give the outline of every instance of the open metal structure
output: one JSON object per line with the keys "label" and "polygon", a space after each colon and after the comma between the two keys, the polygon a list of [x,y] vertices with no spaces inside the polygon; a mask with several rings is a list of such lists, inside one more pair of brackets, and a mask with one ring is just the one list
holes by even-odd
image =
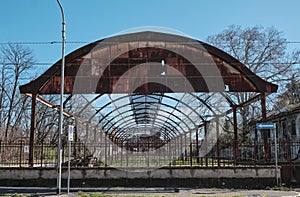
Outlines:
{"label": "open metal structure", "polygon": [[[237,109],[248,105],[253,102],[261,101],[262,120],[266,119],[266,108],[265,99],[266,95],[277,91],[277,86],[261,79],[239,61],[223,51],[210,45],[197,40],[177,35],[148,31],[115,36],[94,42],[76,50],[65,57],[64,104],[73,106],[68,111],[64,111],[65,117],[73,119],[76,125],[77,137],[82,141],[89,143],[104,143],[104,151],[94,148],[92,152],[96,155],[106,164],[114,166],[109,160],[115,155],[114,162],[118,163],[130,154],[147,157],[147,165],[160,159],[161,154],[168,154],[170,161],[183,154],[195,152],[197,156],[208,154],[209,150],[202,148],[210,141],[217,141],[222,129],[224,118],[230,116],[233,120],[234,137],[233,142],[233,156],[236,161],[238,157],[238,132]],[[20,92],[32,97],[32,105],[29,164],[33,165],[34,155],[33,145],[35,140],[36,108],[36,102],[39,101],[59,111],[59,106],[46,100],[43,96],[51,94],[60,94],[61,68],[61,60],[53,65],[42,75],[33,81],[20,87]],[[253,92],[254,97],[240,102],[234,99],[233,94],[242,92]],[[268,140],[268,132],[263,132],[264,139]],[[152,161],[148,159],[153,155]],[[196,144],[193,150],[192,144]]]}

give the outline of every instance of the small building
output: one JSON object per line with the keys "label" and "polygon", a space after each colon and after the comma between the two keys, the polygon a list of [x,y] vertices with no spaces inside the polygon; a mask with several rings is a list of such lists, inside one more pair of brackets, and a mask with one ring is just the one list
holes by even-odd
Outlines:
{"label": "small building", "polygon": [[[278,147],[279,152],[278,156],[280,161],[295,161],[300,162],[300,103],[297,104],[289,105],[279,110],[269,112],[268,117],[265,122],[271,122],[276,123],[276,130],[279,149]],[[253,140],[258,142],[262,140],[261,133],[257,131],[254,123],[252,128],[252,133],[251,135]],[[274,133],[269,130],[269,134],[270,150],[274,156]]]}
{"label": "small building", "polygon": [[[278,138],[281,140],[300,140],[300,102],[299,104],[289,105],[276,112],[270,113],[267,119],[267,121],[271,122],[276,123]],[[274,139],[274,134],[270,133],[270,138]]]}

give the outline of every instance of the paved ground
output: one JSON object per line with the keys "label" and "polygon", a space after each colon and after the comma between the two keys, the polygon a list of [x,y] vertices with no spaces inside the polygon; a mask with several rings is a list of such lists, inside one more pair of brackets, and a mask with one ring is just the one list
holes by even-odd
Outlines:
{"label": "paved ground", "polygon": [[[182,188],[135,188],[130,188],[117,187],[113,188],[71,188],[70,192],[70,196],[75,196],[79,191],[88,192],[95,192],[105,194],[116,194],[116,196],[120,196],[124,195],[126,196],[130,195],[135,196],[143,195],[147,196],[180,196],[184,197],[193,196],[224,196],[228,197],[233,196],[239,196],[262,197],[274,197],[289,196],[300,197],[300,189],[295,189],[291,191],[286,191],[264,190],[249,190],[227,189],[204,189]],[[20,188],[22,187],[0,187],[0,196],[4,194],[16,194],[14,193],[23,194],[38,194],[41,196],[48,196],[46,197],[56,196],[56,188],[46,188],[36,187],[32,188],[28,187]],[[62,190],[63,196],[68,196],[65,189]]]}

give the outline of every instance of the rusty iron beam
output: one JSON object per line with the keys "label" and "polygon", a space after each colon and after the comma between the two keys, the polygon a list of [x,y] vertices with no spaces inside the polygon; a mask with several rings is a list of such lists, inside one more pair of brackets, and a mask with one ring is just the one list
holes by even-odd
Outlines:
{"label": "rusty iron beam", "polygon": [[238,144],[238,133],[237,118],[237,106],[232,106],[233,114],[234,131],[234,139],[233,144],[234,142],[233,146],[234,150],[234,164],[237,165],[238,161],[238,147],[239,149]]}
{"label": "rusty iron beam", "polygon": [[242,103],[236,105],[239,107],[244,107],[250,105],[250,104],[259,100],[260,100],[261,96],[260,94],[259,94],[255,96]]}
{"label": "rusty iron beam", "polygon": [[[46,100],[38,95],[36,95],[36,101],[38,101],[43,104],[57,111],[61,110],[60,109],[60,106],[54,104]],[[75,119],[81,123],[85,123],[88,122],[84,120],[74,114],[71,113],[65,110],[63,110],[63,115],[64,115],[69,118],[71,118],[75,120]],[[32,98],[35,95],[29,94],[25,94],[28,96]]]}
{"label": "rusty iron beam", "polygon": [[[215,90],[208,90],[205,81],[203,77],[218,77],[216,76],[201,76],[201,74],[192,63],[180,54],[162,48],[150,47],[141,47],[127,51],[123,54],[117,57],[111,62],[105,62],[104,68],[103,72],[94,72],[100,69],[101,62],[96,62],[100,59],[104,59],[109,54],[101,54],[96,57],[87,58],[86,55],[91,51],[95,52],[107,48],[112,53],[116,53],[119,46],[118,44],[129,44],[136,41],[155,42],[163,42],[171,46],[178,47],[184,47],[187,53],[197,54],[199,60],[198,65],[206,65],[213,64],[217,66],[220,72],[220,76],[231,92],[276,92],[278,86],[265,81],[256,75],[240,62],[223,51],[207,44],[199,41],[188,38],[178,37],[172,35],[154,32],[141,32],[132,34],[113,37],[107,39],[119,40],[119,42],[111,43],[103,43],[101,48],[94,50],[92,49],[102,41],[87,45],[71,53],[66,57],[65,86],[64,92],[71,94],[74,93],[112,93],[117,79],[130,69],[139,64],[149,62],[156,62],[160,63],[161,59],[165,59],[166,63],[182,73],[185,79],[189,80],[196,92],[206,92]],[[48,94],[58,94],[60,82],[60,61],[58,61],[42,75],[35,80],[27,84],[20,87],[21,93]],[[144,89],[141,93],[147,94],[159,91],[169,92],[171,90],[167,87],[151,83],[146,83]],[[75,78],[83,83],[85,88],[78,88],[77,92],[73,92],[73,87]],[[159,71],[157,79],[169,79],[165,81],[177,82],[183,79],[172,80],[175,76],[159,76]],[[189,42],[200,43],[201,47],[194,46],[192,47],[184,43]],[[123,84],[119,91],[126,92],[126,84]],[[88,84],[97,84],[96,91]],[[185,42],[173,42],[177,39],[187,41]],[[84,65],[84,69],[80,69],[80,64]],[[122,41],[123,37],[128,37],[127,39]],[[142,40],[135,40],[139,37]],[[211,59],[207,61],[209,55]]]}
{"label": "rusty iron beam", "polygon": [[30,168],[31,167],[33,167],[34,163],[34,143],[35,139],[36,123],[36,107],[37,95],[32,95],[32,99],[31,114],[31,119],[30,134],[29,151],[29,160],[28,160]]}
{"label": "rusty iron beam", "polygon": [[[269,136],[268,131],[270,130],[266,129],[261,129],[262,134],[264,143],[264,147],[265,159],[267,161],[269,161],[270,157],[270,150],[268,140]],[[267,117],[266,110],[266,95],[267,94],[263,93],[261,95],[261,102],[262,118],[262,122],[265,122]]]}

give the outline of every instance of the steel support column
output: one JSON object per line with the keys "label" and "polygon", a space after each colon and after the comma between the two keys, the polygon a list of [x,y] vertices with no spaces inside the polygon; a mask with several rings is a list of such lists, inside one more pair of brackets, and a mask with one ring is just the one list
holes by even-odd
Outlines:
{"label": "steel support column", "polygon": [[189,134],[190,148],[190,165],[192,168],[193,164],[193,159],[192,161],[193,157],[193,155],[192,152],[193,154],[192,148],[193,144],[192,139],[192,131],[190,131]]}
{"label": "steel support column", "polygon": [[237,165],[238,161],[237,163],[238,157],[238,134],[237,119],[237,106],[233,105],[232,107],[233,111],[233,122],[234,126],[233,124],[234,128],[234,143],[233,141],[234,145],[233,143],[234,151],[234,164]]}
{"label": "steel support column", "polygon": [[258,139],[258,132],[256,128],[254,128],[254,133],[255,131],[254,136],[254,158],[256,162],[258,159],[257,154],[258,156],[258,143],[257,145]]}
{"label": "steel support column", "polygon": [[[262,134],[264,143],[264,149],[265,157],[265,161],[268,161],[270,158],[269,149],[270,151],[268,141],[269,136],[268,131],[270,130],[266,129],[261,129]],[[261,96],[261,101],[262,117],[262,122],[266,121],[266,97],[265,93],[262,93]]]}
{"label": "steel support column", "polygon": [[[207,140],[207,127],[208,121],[205,121],[203,122],[204,126],[204,135],[206,139],[205,150],[206,154],[207,152],[207,145],[209,142]],[[205,166],[208,166],[208,159],[207,155],[203,155],[205,158]]]}
{"label": "steel support column", "polygon": [[200,129],[196,128],[196,152],[197,164],[201,163],[200,162],[199,153],[199,131],[198,130]]}
{"label": "steel support column", "polygon": [[33,96],[32,94],[32,98],[31,115],[31,121],[30,134],[29,151],[29,166],[32,167],[33,167],[34,163],[34,144],[35,138],[36,122],[36,100],[37,96],[35,93]]}
{"label": "steel support column", "polygon": [[217,141],[217,163],[219,168],[220,166],[220,143],[219,136],[220,138],[219,123],[219,119],[220,118],[216,117],[216,127]]}

